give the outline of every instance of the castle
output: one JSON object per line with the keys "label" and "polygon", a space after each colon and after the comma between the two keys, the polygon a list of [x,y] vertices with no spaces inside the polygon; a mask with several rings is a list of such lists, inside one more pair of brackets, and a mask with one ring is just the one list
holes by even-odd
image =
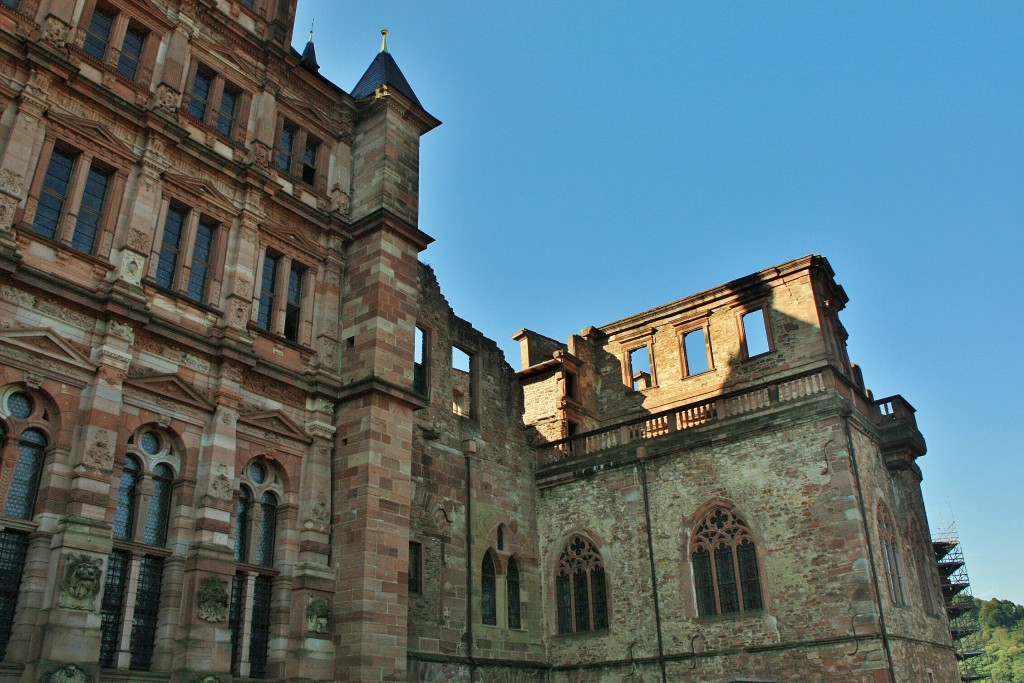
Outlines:
{"label": "castle", "polygon": [[296,0],[0,0],[0,682],[443,681],[927,681],[959,681],[919,486],[924,443],[910,405],[898,395],[875,401],[849,358],[839,314],[848,300],[824,257],[802,257],[559,342],[527,329],[518,332],[522,369],[513,371],[496,345],[451,311],[430,269],[417,260],[432,239],[417,228],[419,138],[440,123],[421,104],[385,45],[350,93],[320,75],[312,41],[301,55],[291,48]]}

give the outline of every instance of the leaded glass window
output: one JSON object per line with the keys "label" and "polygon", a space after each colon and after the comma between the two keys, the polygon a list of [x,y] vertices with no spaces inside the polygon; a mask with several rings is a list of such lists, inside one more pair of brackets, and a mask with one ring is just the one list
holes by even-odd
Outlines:
{"label": "leaded glass window", "polygon": [[101,638],[99,663],[101,667],[110,668],[116,667],[120,636],[120,629],[131,560],[130,553],[122,550],[114,550],[108,558],[107,563],[103,599],[101,605]]}
{"label": "leaded glass window", "polygon": [[140,466],[134,458],[128,457],[125,461],[118,492],[118,499],[113,528],[113,538],[119,540],[130,540],[132,536],[137,496],[137,489],[141,476]]}
{"label": "leaded glass window", "polygon": [[267,674],[267,660],[270,630],[272,581],[270,577],[261,575],[255,578],[253,594],[252,619],[249,657],[251,678],[265,678]]}
{"label": "leaded glass window", "polygon": [[490,552],[484,555],[482,566],[481,579],[481,613],[482,623],[486,625],[496,625],[497,621],[496,592],[496,576],[494,560]]}
{"label": "leaded glass window", "polygon": [[606,579],[603,560],[592,542],[580,535],[574,535],[565,546],[558,560],[555,570],[557,625],[559,634],[577,633],[608,629],[608,611]]}
{"label": "leaded glass window", "polygon": [[7,397],[6,404],[7,409],[11,416],[22,419],[27,419],[31,414],[34,407],[34,403],[31,396],[24,392],[14,392]]}
{"label": "leaded glass window", "polygon": [[33,231],[41,236],[52,239],[56,237],[57,230],[67,197],[69,185],[75,162],[75,155],[58,149],[54,149],[48,164],[33,223]]}
{"label": "leaded glass window", "polygon": [[760,576],[756,548],[746,523],[729,508],[716,507],[706,513],[697,525],[691,544],[690,554],[693,572],[698,614],[703,617],[759,610],[763,608]]}
{"label": "leaded glass window", "polygon": [[29,541],[27,533],[4,528],[0,533],[0,661],[4,661],[11,634],[20,591],[21,580]]}
{"label": "leaded glass window", "polygon": [[200,303],[204,301],[212,257],[216,227],[211,222],[204,218],[199,221],[193,248],[192,262],[189,277],[187,292],[188,298]]}
{"label": "leaded glass window", "polygon": [[143,534],[143,542],[147,544],[161,547],[166,544],[166,537],[170,508],[173,478],[173,472],[167,464],[159,463],[153,469],[153,492]]}
{"label": "leaded glass window", "polygon": [[517,562],[514,558],[509,558],[506,573],[506,590],[508,614],[508,627],[517,629],[522,627],[521,618],[520,591],[520,580]]}
{"label": "leaded glass window", "polygon": [[247,537],[249,526],[249,520],[252,504],[252,495],[246,486],[240,488],[236,507],[234,531],[234,558],[236,562],[243,562],[248,560],[248,541]]}
{"label": "leaded glass window", "polygon": [[173,288],[174,281],[180,251],[181,239],[185,229],[186,211],[172,205],[168,208],[163,233],[155,280],[158,285],[167,288]]}
{"label": "leaded glass window", "polygon": [[21,433],[19,448],[19,456],[7,496],[5,511],[6,516],[21,519],[30,519],[32,515],[47,441],[44,434],[37,429],[28,429]]}
{"label": "leaded glass window", "polygon": [[276,534],[277,508],[277,500],[273,493],[265,492],[261,498],[261,511],[262,515],[257,542],[255,562],[262,566],[269,567],[273,565],[274,557]]}

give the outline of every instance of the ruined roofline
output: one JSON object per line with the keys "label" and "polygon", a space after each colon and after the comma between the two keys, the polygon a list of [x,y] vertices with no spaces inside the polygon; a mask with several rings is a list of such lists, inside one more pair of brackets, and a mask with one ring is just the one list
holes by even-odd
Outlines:
{"label": "ruined roofline", "polygon": [[818,255],[807,255],[762,270],[726,283],[621,319],[593,328],[598,333],[608,336],[641,326],[651,321],[678,314],[690,309],[694,310],[706,307],[713,302],[733,298],[742,298],[770,282],[801,271],[817,269],[823,273],[845,303],[847,299],[843,288],[834,281],[835,273],[826,257]]}

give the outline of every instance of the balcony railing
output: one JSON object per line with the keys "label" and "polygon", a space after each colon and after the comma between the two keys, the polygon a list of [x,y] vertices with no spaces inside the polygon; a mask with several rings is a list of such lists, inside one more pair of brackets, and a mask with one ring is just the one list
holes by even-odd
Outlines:
{"label": "balcony railing", "polygon": [[846,379],[830,368],[826,368],[779,380],[751,389],[726,394],[647,415],[625,422],[545,444],[538,448],[538,462],[542,466],[566,460],[589,456],[609,449],[662,437],[694,428],[717,423],[729,418],[758,412],[803,398],[823,393],[831,389],[853,401],[859,410],[881,422],[907,419],[915,428],[914,409],[900,396],[893,396],[871,403]]}

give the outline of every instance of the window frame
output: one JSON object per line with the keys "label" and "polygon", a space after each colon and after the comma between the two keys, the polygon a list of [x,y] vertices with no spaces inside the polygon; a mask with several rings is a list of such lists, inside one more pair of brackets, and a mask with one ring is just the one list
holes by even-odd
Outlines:
{"label": "window frame", "polygon": [[[20,224],[36,239],[46,241],[76,254],[101,261],[109,256],[117,223],[123,203],[127,173],[122,170],[129,162],[98,148],[86,148],[64,142],[63,129],[47,136],[38,157],[29,193],[29,201]],[[37,227],[44,194],[48,192],[46,182],[55,153],[72,159],[72,165],[60,204],[53,236],[39,231]],[[82,205],[90,174],[94,169],[108,178],[103,200],[96,221],[96,228],[91,251],[82,251],[73,244],[81,218]]]}
{"label": "window frame", "polygon": [[[741,515],[732,506],[724,504],[714,504],[704,507],[695,517],[687,550],[687,554],[693,590],[695,616],[702,620],[743,617],[762,614],[767,606],[765,584],[763,550],[756,540],[754,531]],[[733,579],[728,583],[734,585],[735,610],[723,608],[724,598],[720,561],[723,549],[728,550]],[[754,578],[745,573],[740,554],[740,548],[749,548],[754,562]],[[707,557],[706,577],[698,574],[698,555]],[[748,583],[757,588],[756,607],[747,604],[752,598],[746,594],[749,587]],[[714,613],[709,612],[708,596],[713,603]]]}
{"label": "window frame", "polygon": [[[275,134],[274,155],[271,165],[273,169],[285,175],[291,180],[321,193],[326,189],[327,158],[329,154],[326,142],[327,138],[314,132],[307,126],[302,124],[295,118],[282,114],[278,118]],[[312,173],[312,181],[307,177],[305,159],[309,143],[315,145],[317,150]],[[283,146],[285,130],[292,134],[292,142],[287,152],[287,165],[281,163],[286,152]]]}
{"label": "window frame", "polygon": [[[770,316],[770,308],[767,301],[758,304],[742,307],[736,310],[736,316],[740,346],[740,356],[741,360],[753,359],[768,355],[776,351],[776,346],[774,338]],[[760,310],[762,313],[768,350],[754,355],[749,354],[746,326],[744,320],[746,316]]]}
{"label": "window frame", "polygon": [[[308,260],[304,254],[301,258],[294,255],[294,251],[281,248],[277,240],[272,240],[264,243],[259,249],[249,328],[257,333],[271,335],[287,343],[309,349],[312,338],[314,301],[318,272],[312,259]],[[302,272],[295,337],[287,336],[289,285],[292,271]],[[264,276],[268,258],[277,260],[273,279],[266,327],[260,321],[263,311]]]}
{"label": "window frame", "polygon": [[[158,219],[158,225],[154,235],[145,283],[182,299],[194,305],[219,310],[221,303],[216,295],[223,277],[225,254],[229,221],[224,220],[223,212],[204,203],[186,202],[178,199],[176,191],[165,192]],[[212,228],[213,232],[206,269],[205,285],[200,299],[193,298],[190,293],[192,277],[197,264],[196,248],[200,225]],[[165,240],[170,212],[180,213],[183,217],[170,284],[163,281],[160,274],[164,262]]]}
{"label": "window frame", "polygon": [[[162,33],[153,28],[161,21],[159,17],[148,16],[143,20],[137,7],[135,12],[116,5],[106,0],[86,0],[79,23],[79,38],[76,44],[76,52],[84,58],[100,67],[107,73],[137,88],[145,88],[151,84],[158,51],[162,40]],[[104,45],[102,57],[98,57],[84,46],[92,34],[90,29],[97,11],[106,12],[112,16],[111,28]],[[129,31],[134,29],[143,34],[134,76],[127,75],[121,68],[125,42]]]}
{"label": "window frame", "polygon": [[[627,391],[639,393],[649,389],[658,388],[658,381],[654,349],[655,341],[653,333],[649,334],[621,341],[622,354],[623,382]],[[648,363],[650,371],[650,382],[648,386],[636,388],[635,373],[633,369],[633,352],[646,347],[648,358]]]}
{"label": "window frame", "polygon": [[[221,138],[235,145],[243,144],[247,128],[251,104],[251,97],[248,91],[234,81],[228,79],[220,71],[193,54],[186,82],[186,88],[182,98],[187,98],[180,110],[186,119]],[[203,73],[210,78],[209,90],[205,98],[202,116],[197,116],[191,110],[195,91],[196,77]],[[228,133],[224,133],[220,127],[225,92],[233,93],[235,97],[235,109]]]}
{"label": "window frame", "polygon": [[[612,615],[612,597],[606,568],[609,564],[603,548],[588,535],[581,532],[570,534],[566,541],[558,546],[552,569],[552,626],[556,637],[605,633],[611,631]],[[578,622],[580,611],[577,600],[581,592],[577,577],[581,572],[586,581],[585,591],[587,599],[587,628],[581,628]],[[562,594],[561,590],[563,573],[567,592],[564,606],[568,611],[567,630],[563,630],[562,607]],[[600,603],[596,596],[595,585],[601,585],[603,598],[603,618],[599,619],[596,608]],[[573,551],[574,557],[569,555],[570,548],[578,543],[582,545]],[[596,579],[602,583],[595,584]]]}
{"label": "window frame", "polygon": [[900,555],[899,540],[891,514],[886,506],[880,502],[877,509],[876,517],[877,531],[880,541],[880,549],[882,553],[882,565],[889,590],[890,599],[893,606],[904,608],[908,606],[904,568]]}
{"label": "window frame", "polygon": [[[715,372],[714,356],[711,341],[710,322],[707,318],[697,321],[692,321],[676,326],[680,358],[680,375],[683,379]],[[689,355],[686,346],[686,336],[698,331],[703,333],[705,356],[707,368],[697,372],[691,372]]]}

